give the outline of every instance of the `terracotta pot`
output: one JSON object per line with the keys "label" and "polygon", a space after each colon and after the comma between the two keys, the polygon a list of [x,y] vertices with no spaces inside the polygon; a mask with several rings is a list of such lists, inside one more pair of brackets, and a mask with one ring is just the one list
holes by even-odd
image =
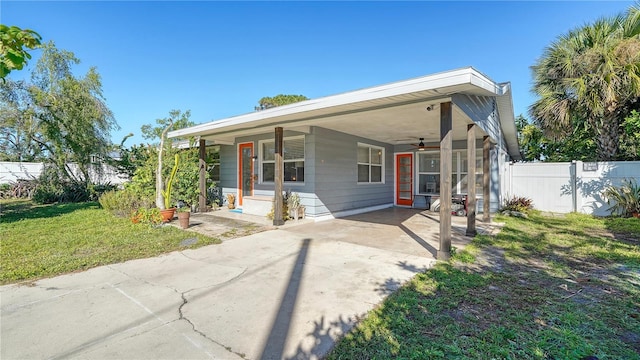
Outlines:
{"label": "terracotta pot", "polygon": [[163,222],[169,222],[173,219],[176,208],[169,208],[171,209],[161,210],[160,211],[160,212]]}
{"label": "terracotta pot", "polygon": [[178,212],[177,214],[179,221],[180,227],[184,229],[190,228],[189,227],[190,212]]}

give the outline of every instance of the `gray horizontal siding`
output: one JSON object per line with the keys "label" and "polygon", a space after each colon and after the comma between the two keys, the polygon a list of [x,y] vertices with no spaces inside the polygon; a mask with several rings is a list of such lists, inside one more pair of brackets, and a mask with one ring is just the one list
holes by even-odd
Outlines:
{"label": "gray horizontal siding", "polygon": [[224,188],[237,188],[237,162],[236,145],[220,145],[220,185]]}
{"label": "gray horizontal siding", "polygon": [[[314,209],[308,213],[318,216],[343,211],[392,203],[393,199],[393,147],[390,145],[318,127],[313,127],[310,141],[315,151],[315,168],[314,185],[317,198]],[[358,142],[378,146],[385,148],[385,163],[384,184],[357,184],[357,148]]]}
{"label": "gray horizontal siding", "polygon": [[495,141],[497,142],[500,148],[506,149],[506,144],[503,137],[495,98],[491,97],[480,96],[461,94],[454,94],[452,97],[453,103],[457,106],[468,116],[486,133]]}

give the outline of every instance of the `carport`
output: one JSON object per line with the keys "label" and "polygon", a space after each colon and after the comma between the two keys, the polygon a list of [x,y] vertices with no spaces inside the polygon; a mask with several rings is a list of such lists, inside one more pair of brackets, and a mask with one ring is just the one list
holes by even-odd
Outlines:
{"label": "carport", "polygon": [[[409,186],[402,183],[398,162],[401,154],[416,154],[430,147],[439,148],[439,177],[437,194],[440,200],[439,217],[439,242],[436,252],[439,259],[447,259],[450,255],[451,241],[452,177],[456,173],[453,167],[453,149],[466,149],[466,159],[476,159],[478,148],[482,153],[482,193],[477,195],[476,186],[470,186],[466,189],[468,212],[465,233],[470,236],[476,234],[476,197],[481,194],[483,219],[487,224],[490,220],[491,203],[498,204],[501,200],[492,195],[492,184],[499,182],[498,160],[520,159],[509,83],[497,83],[473,68],[469,67],[283,106],[211,122],[170,132],[169,137],[198,137],[201,155],[200,208],[206,208],[206,197],[204,150],[207,143],[234,148],[226,163],[235,168],[227,173],[234,178],[228,182],[238,185],[225,191],[237,194],[241,205],[243,196],[253,195],[257,184],[275,196],[273,225],[282,225],[282,193],[287,180],[283,170],[285,162],[283,139],[285,131],[301,134],[310,150],[313,145],[334,141],[335,134],[344,134],[353,143],[362,139],[379,144],[382,155],[385,150],[394,154],[392,160],[382,158],[383,166],[387,161],[387,171],[392,171],[394,202],[386,200],[376,203],[369,199],[362,201],[354,196],[363,188],[358,184],[340,193],[343,198],[353,195],[352,208],[325,206],[321,193],[323,179],[316,175],[323,170],[324,158],[317,149],[311,154],[305,152],[303,163],[304,174],[308,179],[310,215],[318,218],[337,217],[394,206],[412,206],[416,195],[420,195],[417,166],[412,161],[407,168],[411,171]],[[263,169],[253,163],[262,160],[253,152],[254,143],[260,144],[269,132],[274,146],[274,181],[262,181]],[[468,179],[476,179],[476,161],[468,161],[465,174]],[[307,136],[313,136],[314,142],[307,141]],[[221,158],[221,166],[225,166],[225,159]],[[332,154],[335,159],[343,154]],[[337,166],[335,172],[342,171]]]}

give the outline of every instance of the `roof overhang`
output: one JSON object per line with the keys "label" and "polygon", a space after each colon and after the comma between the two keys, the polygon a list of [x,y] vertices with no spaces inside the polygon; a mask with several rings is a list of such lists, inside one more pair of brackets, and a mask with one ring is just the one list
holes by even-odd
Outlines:
{"label": "roof overhang", "polygon": [[500,84],[502,88],[502,95],[497,97],[497,107],[500,119],[500,123],[507,146],[508,152],[514,160],[521,160],[522,158],[519,148],[517,129],[515,122],[512,98],[511,93],[511,85],[509,82]]}
{"label": "roof overhang", "polygon": [[[236,137],[264,133],[278,126],[291,130],[303,131],[311,126],[318,126],[390,144],[405,144],[417,141],[418,137],[423,137],[428,141],[439,141],[440,103],[450,101],[452,94],[460,93],[472,95],[497,97],[501,120],[505,123],[502,127],[508,127],[509,120],[515,129],[511,99],[508,85],[496,83],[475,69],[468,67],[407,80],[301,102],[214,121],[170,132],[168,137],[199,137],[220,144],[233,143]],[[474,122],[467,115],[453,104],[453,136],[454,140],[466,139],[466,125]],[[505,136],[512,133],[505,131]],[[485,134],[478,134],[479,139]]]}

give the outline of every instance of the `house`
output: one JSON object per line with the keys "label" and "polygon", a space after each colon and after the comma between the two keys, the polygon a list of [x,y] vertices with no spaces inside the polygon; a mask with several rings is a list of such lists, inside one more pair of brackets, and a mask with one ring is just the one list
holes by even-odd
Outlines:
{"label": "house", "polygon": [[[468,67],[254,112],[170,132],[168,137],[198,137],[202,154],[207,144],[220,145],[220,182],[224,193],[236,193],[237,204],[246,213],[265,213],[275,195],[290,190],[299,194],[306,209],[306,216],[319,220],[396,206],[409,207],[424,207],[439,198],[441,218],[441,237],[446,238],[450,227],[451,196],[457,194],[469,194],[469,233],[475,233],[475,208],[479,208],[487,220],[490,211],[496,210],[500,203],[500,173],[505,164],[520,159],[509,83],[497,83],[472,67]],[[468,178],[474,179],[475,186],[468,187]],[[276,195],[276,208],[280,207],[281,197]],[[282,221],[276,217],[274,225]]]}

